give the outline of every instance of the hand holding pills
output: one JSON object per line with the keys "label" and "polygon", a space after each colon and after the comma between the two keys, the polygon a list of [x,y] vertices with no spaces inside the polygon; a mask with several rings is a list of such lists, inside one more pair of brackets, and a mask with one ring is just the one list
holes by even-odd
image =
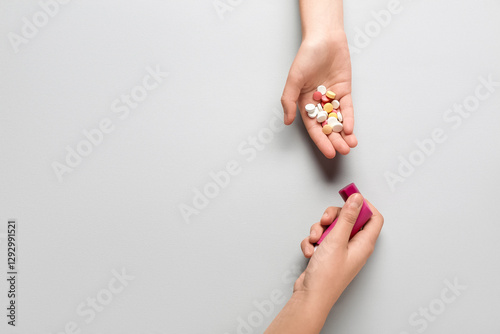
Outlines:
{"label": "hand holding pills", "polygon": [[335,92],[329,91],[325,86],[321,85],[317,87],[317,91],[313,94],[313,100],[320,102],[316,106],[312,103],[305,105],[304,108],[310,118],[315,118],[322,126],[322,130],[325,135],[329,135],[333,132],[339,133],[343,130],[341,110],[339,110],[340,104],[338,100],[335,100],[336,96]]}
{"label": "hand holding pills", "polygon": [[[348,154],[351,148],[357,146],[357,139],[353,133],[354,123],[354,115],[351,94],[351,73],[350,56],[344,31],[331,31],[327,37],[323,34],[313,35],[307,34],[301,45],[289,72],[282,97],[282,103],[284,110],[284,119],[286,124],[291,124],[295,119],[297,104],[309,135],[317,146],[326,157],[333,158],[337,153]],[[331,114],[335,110],[335,115]]]}

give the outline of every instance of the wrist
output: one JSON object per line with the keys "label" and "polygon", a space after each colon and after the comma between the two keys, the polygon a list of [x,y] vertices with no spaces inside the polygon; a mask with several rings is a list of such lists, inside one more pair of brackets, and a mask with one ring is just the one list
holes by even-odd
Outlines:
{"label": "wrist", "polygon": [[347,38],[344,29],[328,30],[323,29],[323,31],[304,33],[302,37],[302,44],[316,44],[329,45],[333,43],[337,43],[347,41]]}
{"label": "wrist", "polygon": [[310,294],[302,290],[295,290],[287,303],[265,332],[267,334],[276,334],[280,333],[295,334],[302,334],[306,333],[311,334],[319,334],[325,322],[331,308],[322,306],[317,302],[316,298],[311,298]]}
{"label": "wrist", "polygon": [[301,309],[312,317],[326,318],[338,298],[339,297],[332,298],[325,295],[327,294],[321,294],[310,291],[302,290],[297,290],[299,291],[294,291],[290,300],[300,306]]}
{"label": "wrist", "polygon": [[342,35],[346,35],[344,30],[343,25],[340,26],[332,24],[333,25],[327,25],[321,24],[317,26],[305,27],[302,28],[302,41],[315,40],[329,40],[334,39],[335,36]]}
{"label": "wrist", "polygon": [[327,1],[315,0],[300,0],[301,23],[303,40],[314,38],[324,38],[328,39],[331,34],[335,34],[339,32],[344,32],[343,15],[343,9],[342,0]]}

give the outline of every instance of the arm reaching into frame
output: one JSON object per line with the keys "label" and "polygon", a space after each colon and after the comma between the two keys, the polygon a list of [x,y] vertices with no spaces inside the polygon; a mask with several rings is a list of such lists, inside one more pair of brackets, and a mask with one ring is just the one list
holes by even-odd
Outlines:
{"label": "arm reaching into frame", "polygon": [[[302,43],[290,69],[281,100],[284,111],[284,123],[290,125],[295,119],[297,104],[309,135],[320,150],[328,158],[334,158],[337,152],[345,155],[349,153],[350,149],[357,145],[357,139],[353,133],[354,125],[354,114],[351,93],[351,65],[347,39],[343,27],[343,7],[342,0],[299,0],[302,25]],[[342,112],[344,129],[341,133],[332,133],[328,136],[323,133],[321,125],[314,119],[309,118],[303,107],[308,103],[314,103],[312,95],[319,85],[324,85],[329,90],[335,92],[340,103],[340,108]]]}
{"label": "arm reaching into frame", "polygon": [[[302,241],[301,247],[305,257],[310,258],[308,266],[295,282],[293,295],[265,332],[265,334],[319,334],[331,309],[342,293],[362,268],[374,250],[375,244],[383,225],[384,219],[377,209],[368,203],[374,215],[353,238],[349,240],[351,231],[362,206],[363,198],[359,193],[350,196],[343,208],[331,207],[327,208],[319,223],[312,225],[310,235]],[[338,222],[314,252],[314,245],[326,229],[334,220],[339,215]]]}

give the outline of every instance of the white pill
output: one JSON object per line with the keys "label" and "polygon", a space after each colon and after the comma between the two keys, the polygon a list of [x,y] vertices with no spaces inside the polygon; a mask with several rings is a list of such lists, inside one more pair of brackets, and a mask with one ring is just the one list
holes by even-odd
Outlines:
{"label": "white pill", "polygon": [[317,87],[317,91],[318,91],[323,95],[325,95],[327,91],[327,88],[323,85],[321,85]]}
{"label": "white pill", "polygon": [[339,101],[337,100],[333,100],[331,103],[334,109],[338,109],[340,105]]}
{"label": "white pill", "polygon": [[308,113],[308,116],[311,118],[316,118],[318,114],[318,111],[316,107],[315,107],[313,111],[314,112]]}
{"label": "white pill", "polygon": [[323,107],[322,107],[321,103],[318,103],[316,107],[317,107],[319,111],[323,111]]}
{"label": "white pill", "polygon": [[331,117],[328,119],[328,123],[331,127],[332,125],[333,132],[341,132],[343,130],[343,126],[338,120],[333,117]]}
{"label": "white pill", "polygon": [[327,123],[328,121],[328,125],[332,126],[334,132],[338,132],[342,131],[343,127],[343,126],[336,118],[332,117],[329,117]]}
{"label": "white pill", "polygon": [[336,124],[332,127],[333,132],[335,132],[340,133],[343,129],[343,125],[340,123]]}
{"label": "white pill", "polygon": [[329,125],[333,126],[334,125],[340,122],[334,117],[329,117],[327,121]]}
{"label": "white pill", "polygon": [[343,119],[342,115],[340,111],[338,111],[337,114],[338,121],[341,122],[343,121]]}
{"label": "white pill", "polygon": [[328,117],[328,113],[325,111],[320,111],[317,116],[317,121],[320,123],[324,122]]}
{"label": "white pill", "polygon": [[314,104],[306,104],[305,106],[305,110],[309,113],[310,113],[314,112],[315,106]]}

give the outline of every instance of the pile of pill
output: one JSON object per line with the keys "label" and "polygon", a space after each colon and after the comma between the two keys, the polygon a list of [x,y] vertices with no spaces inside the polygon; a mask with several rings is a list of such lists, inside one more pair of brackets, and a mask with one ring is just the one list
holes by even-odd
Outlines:
{"label": "pile of pill", "polygon": [[336,95],[333,91],[327,91],[326,87],[322,85],[317,87],[317,91],[313,95],[313,99],[318,102],[317,106],[311,103],[306,105],[305,109],[310,118],[315,118],[322,125],[323,131],[327,136],[333,132],[341,132],[343,128],[342,122],[343,120],[342,115],[339,109],[340,105],[339,101],[335,99]]}

